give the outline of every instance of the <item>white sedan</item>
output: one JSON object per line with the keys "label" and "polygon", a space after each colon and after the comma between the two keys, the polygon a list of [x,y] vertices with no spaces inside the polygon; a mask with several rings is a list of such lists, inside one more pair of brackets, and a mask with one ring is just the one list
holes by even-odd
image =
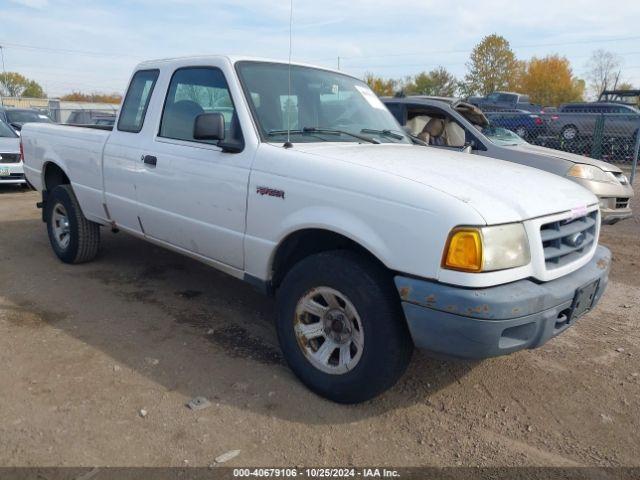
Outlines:
{"label": "white sedan", "polygon": [[19,137],[12,128],[2,121],[0,121],[0,185],[10,184],[17,185],[25,185],[26,183],[22,161],[20,155]]}

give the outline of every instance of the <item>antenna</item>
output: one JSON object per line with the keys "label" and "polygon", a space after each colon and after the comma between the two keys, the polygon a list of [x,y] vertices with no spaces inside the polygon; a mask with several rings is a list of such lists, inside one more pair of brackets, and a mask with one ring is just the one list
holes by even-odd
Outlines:
{"label": "antenna", "polygon": [[288,85],[287,108],[287,140],[283,146],[286,148],[290,148],[293,146],[290,140],[290,120],[291,102],[292,104],[291,95],[291,69],[292,47],[292,32],[293,10],[293,0],[290,0],[290,11],[289,34],[289,59],[288,70]]}

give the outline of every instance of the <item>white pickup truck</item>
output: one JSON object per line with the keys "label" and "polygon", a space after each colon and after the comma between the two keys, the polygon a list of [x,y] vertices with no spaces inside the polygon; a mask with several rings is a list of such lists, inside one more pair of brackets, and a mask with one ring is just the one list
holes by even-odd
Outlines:
{"label": "white pickup truck", "polygon": [[610,252],[598,244],[600,217],[596,196],[577,184],[548,173],[511,163],[415,145],[365,83],[339,72],[298,64],[220,56],[149,61],[136,67],[113,130],[41,124],[25,124],[21,138],[27,178],[42,194],[43,217],[54,253],[66,263],[91,261],[98,251],[101,227],[120,230],[197,259],[277,296],[279,342],[289,366],[310,389],[334,401],[352,403],[370,399],[394,384],[406,369],[414,346],[457,357],[482,358],[537,347],[565,330],[599,301],[608,281]]}

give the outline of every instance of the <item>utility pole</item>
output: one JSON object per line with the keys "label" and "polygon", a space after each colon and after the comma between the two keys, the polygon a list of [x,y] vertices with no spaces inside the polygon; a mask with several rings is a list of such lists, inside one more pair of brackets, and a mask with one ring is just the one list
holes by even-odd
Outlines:
{"label": "utility pole", "polygon": [[337,59],[337,69],[340,70],[340,56],[338,56]]}

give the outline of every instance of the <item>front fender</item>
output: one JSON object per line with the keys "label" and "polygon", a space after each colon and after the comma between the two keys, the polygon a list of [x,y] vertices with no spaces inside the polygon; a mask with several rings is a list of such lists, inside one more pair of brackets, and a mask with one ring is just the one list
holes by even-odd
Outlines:
{"label": "front fender", "polygon": [[[325,230],[339,234],[353,241],[371,253],[388,267],[392,268],[392,252],[386,240],[368,224],[351,212],[330,206],[315,206],[302,209],[292,213],[283,220],[282,224],[283,230],[275,245],[279,245],[288,237],[299,230],[314,229]],[[277,247],[270,255],[269,265],[273,263]]]}

